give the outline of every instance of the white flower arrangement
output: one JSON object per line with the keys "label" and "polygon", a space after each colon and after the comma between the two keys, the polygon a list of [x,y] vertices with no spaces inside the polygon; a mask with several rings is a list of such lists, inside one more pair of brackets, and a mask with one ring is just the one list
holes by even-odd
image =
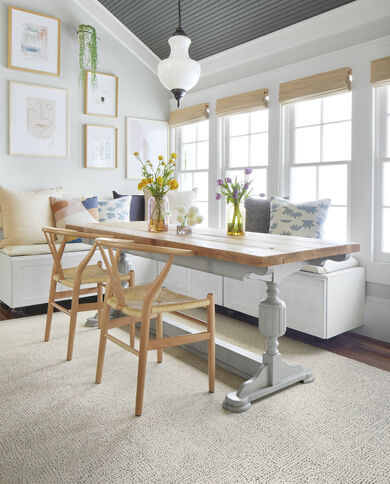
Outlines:
{"label": "white flower arrangement", "polygon": [[178,223],[183,227],[187,224],[192,227],[203,222],[203,216],[199,215],[199,210],[196,206],[192,206],[188,209],[184,206],[180,206],[174,209],[177,214],[176,218]]}

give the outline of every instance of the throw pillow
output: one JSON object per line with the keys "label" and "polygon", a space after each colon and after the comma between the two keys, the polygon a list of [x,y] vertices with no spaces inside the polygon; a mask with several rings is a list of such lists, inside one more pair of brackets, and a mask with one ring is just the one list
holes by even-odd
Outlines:
{"label": "throw pillow", "polygon": [[[129,221],[145,221],[145,202],[144,195],[131,195],[130,212],[130,216]],[[113,198],[116,199],[128,196],[130,195],[126,195],[120,194],[113,190]]]}
{"label": "throw pillow", "polygon": [[270,201],[265,198],[249,198],[245,200],[246,218],[246,231],[251,232],[265,233],[269,233],[270,223]]}
{"label": "throw pillow", "polygon": [[[76,199],[65,199],[53,197],[50,197],[50,201],[57,227],[62,228],[66,228],[66,225],[71,224],[75,224],[98,223],[98,197],[96,196],[84,200]],[[68,242],[81,242],[81,238],[75,238],[72,240],[68,240]]]}
{"label": "throw pillow", "polygon": [[0,243],[0,248],[12,245],[19,245],[45,243],[47,242],[41,229],[44,226],[54,226],[55,224],[49,201],[49,196],[62,197],[62,187],[32,191],[11,190],[0,187],[0,203],[3,222],[3,229],[4,239]]}
{"label": "throw pillow", "polygon": [[106,222],[129,221],[130,206],[131,200],[131,196],[127,196],[116,199],[110,200],[98,200],[98,212],[99,222]]}
{"label": "throw pillow", "polygon": [[323,229],[331,199],[325,199],[295,204],[281,197],[271,196],[270,201],[271,214],[270,221],[270,233],[283,235],[316,238],[322,238],[323,234]]}
{"label": "throw pillow", "polygon": [[[176,224],[177,222],[175,208],[182,205],[186,207],[187,209],[194,205],[196,197],[197,192],[197,188],[193,188],[192,190],[184,191],[168,191],[167,195],[169,202],[169,210],[171,213],[169,220],[169,224]],[[148,202],[151,196],[152,196],[149,190],[144,188],[145,202],[145,220],[148,220],[147,211]]]}

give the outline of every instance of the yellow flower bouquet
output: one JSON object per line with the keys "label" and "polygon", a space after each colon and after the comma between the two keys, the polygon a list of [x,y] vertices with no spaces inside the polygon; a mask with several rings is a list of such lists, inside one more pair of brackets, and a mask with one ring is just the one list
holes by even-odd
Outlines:
{"label": "yellow flower bouquet", "polygon": [[177,156],[176,153],[172,153],[169,160],[165,161],[162,155],[157,156],[159,162],[155,170],[150,160],[143,161],[140,157],[139,153],[135,151],[134,155],[141,164],[143,177],[141,181],[138,185],[138,190],[148,189],[152,196],[149,200],[148,205],[149,231],[159,232],[168,230],[168,201],[166,194],[171,190],[176,190],[179,186],[177,181],[174,176]]}

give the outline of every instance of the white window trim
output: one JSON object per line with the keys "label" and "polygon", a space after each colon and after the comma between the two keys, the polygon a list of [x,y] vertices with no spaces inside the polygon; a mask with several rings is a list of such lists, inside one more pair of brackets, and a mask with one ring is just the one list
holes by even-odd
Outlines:
{"label": "white window trim", "polygon": [[[250,168],[254,170],[259,169],[266,169],[266,182],[267,190],[266,197],[270,197],[269,188],[270,168],[271,170],[269,152],[270,138],[269,109],[267,109],[268,119],[268,129],[265,131],[261,131],[254,133],[246,133],[241,136],[249,136],[252,134],[262,134],[267,133],[268,151],[268,163],[263,165],[251,165],[240,167],[229,167],[229,158],[230,154],[229,149],[229,142],[230,138],[229,131],[229,116],[225,116],[221,117],[219,126],[221,135],[221,155],[220,159],[221,161],[219,169],[219,174],[218,178],[225,178],[227,170],[240,172],[239,171],[243,172],[246,168]],[[226,203],[222,203],[220,223],[223,225],[226,218],[226,209],[227,211]],[[241,114],[250,114],[250,110],[246,113]],[[250,156],[250,149],[248,152],[248,156]]]}
{"label": "white window trim", "polygon": [[[321,166],[343,166],[347,165],[347,228],[346,239],[349,241],[351,229],[351,158],[350,160],[303,163],[294,163],[294,152],[295,148],[294,143],[294,103],[282,105],[282,142],[283,164],[281,190],[287,196],[291,196],[291,168],[296,167],[305,167],[316,166],[316,193],[318,197],[319,185],[319,175],[318,171]],[[321,101],[321,113],[320,122],[309,126],[321,126],[320,147],[320,156],[322,160],[323,148],[323,126],[329,124],[333,124],[351,121],[351,154],[352,152],[352,129],[353,117],[351,112],[351,118],[347,120],[343,120],[332,122],[323,123],[323,104]],[[345,205],[335,204],[331,203],[330,207],[345,207]]]}
{"label": "white window trim", "polygon": [[[180,127],[171,128],[171,136],[173,151],[177,153],[179,160],[177,164],[176,163],[175,175],[178,180],[180,185],[180,175],[182,173],[210,173],[210,153],[209,156],[209,164],[208,168],[203,169],[182,170],[182,163],[184,162],[181,158],[181,134]],[[208,189],[208,200],[198,200],[198,197],[195,201],[203,202],[208,202],[208,220],[210,220],[210,192]],[[209,154],[210,152],[210,121],[208,120],[209,125],[208,138],[207,140],[209,148]],[[197,143],[207,141],[205,140],[195,140],[196,148],[196,154],[198,149]],[[189,124],[198,124],[196,122]],[[190,142],[183,144],[188,144],[192,142]],[[210,185],[210,179],[209,182]]]}
{"label": "white window trim", "polygon": [[386,156],[387,130],[387,114],[386,110],[387,102],[387,86],[382,86],[374,89],[374,170],[374,212],[373,216],[374,222],[374,261],[379,262],[390,263],[390,253],[382,251],[383,222],[382,218],[383,204],[383,170],[384,162],[390,163],[390,158]]}

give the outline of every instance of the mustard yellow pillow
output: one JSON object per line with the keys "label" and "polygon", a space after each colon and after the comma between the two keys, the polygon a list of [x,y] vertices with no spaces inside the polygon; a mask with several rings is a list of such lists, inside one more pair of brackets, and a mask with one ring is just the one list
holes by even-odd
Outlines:
{"label": "mustard yellow pillow", "polygon": [[0,186],[0,204],[3,221],[3,229],[4,239],[0,243],[0,248],[12,245],[20,245],[44,243],[46,242],[44,235],[41,229],[44,226],[55,226],[55,223],[52,212],[49,197],[62,197],[62,187],[32,191],[23,191],[6,189]]}

